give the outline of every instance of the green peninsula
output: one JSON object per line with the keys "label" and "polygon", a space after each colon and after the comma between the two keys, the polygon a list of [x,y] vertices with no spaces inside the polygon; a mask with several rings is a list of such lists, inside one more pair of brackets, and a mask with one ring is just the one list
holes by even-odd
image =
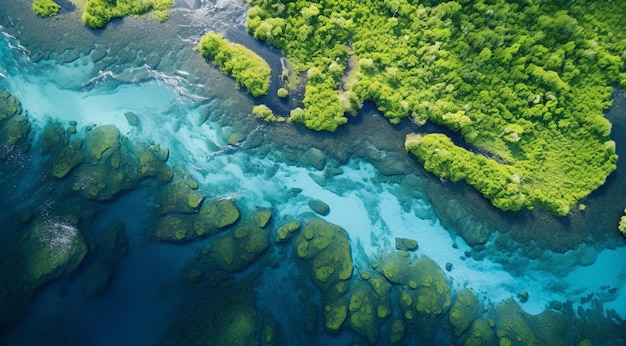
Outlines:
{"label": "green peninsula", "polygon": [[241,85],[245,87],[252,96],[257,97],[267,94],[269,89],[271,74],[271,69],[265,60],[255,53],[242,45],[231,43],[220,34],[209,32],[204,35],[200,40],[198,47],[203,57],[211,61],[225,73],[232,77]]}
{"label": "green peninsula", "polygon": [[247,30],[258,39],[280,48],[296,70],[306,75],[304,110],[297,109],[291,119],[315,130],[333,131],[347,121],[345,114],[353,113],[366,101],[370,101],[394,124],[407,117],[419,125],[427,121],[446,127],[460,135],[456,144],[444,134],[407,137],[406,146],[430,172],[455,181],[464,180],[478,190],[497,207],[506,210],[540,207],[563,216],[580,200],[599,187],[616,167],[617,158],[613,142],[609,140],[611,126],[602,113],[609,107],[614,86],[625,85],[626,35],[621,26],[626,10],[616,2],[527,0],[431,1],[383,0],[347,1],[337,0],[274,2],[249,0]]}

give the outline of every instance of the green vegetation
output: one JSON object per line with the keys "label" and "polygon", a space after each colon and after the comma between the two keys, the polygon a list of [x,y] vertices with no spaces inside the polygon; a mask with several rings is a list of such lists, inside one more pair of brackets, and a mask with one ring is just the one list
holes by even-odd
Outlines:
{"label": "green vegetation", "polygon": [[152,10],[152,16],[159,21],[164,21],[169,17],[171,9],[174,4],[174,0],[144,0],[140,1],[130,0],[87,0],[84,9],[82,17],[84,23],[88,26],[95,29],[102,28],[111,20],[115,18],[120,18],[129,15],[133,15],[137,16],[145,14]]}
{"label": "green vegetation", "polygon": [[270,108],[263,104],[261,104],[253,107],[252,111],[255,117],[259,119],[262,119],[267,122],[275,122],[276,120],[276,116],[275,116]]}
{"label": "green vegetation", "polygon": [[619,231],[626,236],[626,208],[624,211],[624,216],[622,216],[619,223],[618,228]]}
{"label": "green vegetation", "polygon": [[269,88],[271,73],[271,69],[265,60],[250,50],[241,45],[232,43],[227,40],[220,34],[209,32],[202,37],[199,43],[199,48],[202,56],[211,61],[224,72],[232,77],[240,84],[245,87],[252,96],[257,97],[267,94]]}
{"label": "green vegetation", "polygon": [[[394,124],[407,117],[419,124],[428,121],[444,126],[458,133],[472,151],[465,150],[439,137],[424,137],[408,146],[432,173],[455,180],[465,180],[504,210],[539,207],[564,215],[581,199],[602,184],[615,167],[617,157],[612,142],[607,139],[612,127],[601,112],[610,105],[613,86],[625,85],[626,33],[621,28],[626,9],[614,2],[571,1],[565,2],[516,0],[440,1],[372,0],[353,2],[335,0],[275,2],[249,0],[247,30],[256,38],[280,48],[296,71],[306,73],[304,108],[292,110],[292,120],[315,130],[333,131],[348,120],[345,116],[365,101],[371,101]],[[451,154],[445,159],[433,150],[436,143]]]}
{"label": "green vegetation", "polygon": [[289,91],[285,88],[279,88],[277,91],[277,96],[281,98],[285,98],[289,95]]}
{"label": "green vegetation", "polygon": [[56,16],[60,10],[60,6],[52,0],[34,0],[32,6],[33,11],[39,16],[43,17],[50,16]]}

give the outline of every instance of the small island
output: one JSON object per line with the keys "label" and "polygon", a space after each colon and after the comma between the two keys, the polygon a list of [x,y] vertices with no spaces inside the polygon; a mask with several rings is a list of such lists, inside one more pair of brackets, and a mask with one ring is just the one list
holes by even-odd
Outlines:
{"label": "small island", "polygon": [[269,89],[271,74],[271,69],[265,60],[255,53],[247,48],[239,44],[231,43],[220,34],[209,32],[204,35],[200,40],[198,47],[203,57],[213,62],[222,71],[236,80],[241,85],[246,88],[252,96],[257,97],[267,94]]}
{"label": "small island", "polygon": [[347,122],[346,114],[355,113],[365,101],[372,102],[392,124],[408,118],[418,125],[428,121],[456,132],[460,139],[454,141],[442,134],[408,137],[405,147],[420,160],[429,172],[454,181],[465,180],[499,208],[505,210],[540,207],[565,216],[575,204],[600,186],[615,168],[617,159],[613,142],[609,138],[611,126],[602,113],[610,106],[613,87],[626,84],[625,63],[626,36],[621,28],[623,10],[612,2],[556,3],[549,1],[456,1],[411,3],[405,0],[356,2],[324,0],[315,3],[303,0],[284,3],[250,0],[246,30],[256,38],[280,48],[290,62],[306,79],[304,109],[294,109],[291,119],[317,131],[333,131]]}

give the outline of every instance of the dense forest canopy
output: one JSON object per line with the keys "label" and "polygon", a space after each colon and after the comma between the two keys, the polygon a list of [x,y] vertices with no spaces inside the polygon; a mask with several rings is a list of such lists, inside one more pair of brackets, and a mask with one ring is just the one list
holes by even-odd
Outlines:
{"label": "dense forest canopy", "polygon": [[460,147],[440,135],[407,138],[407,147],[431,172],[455,181],[466,180],[502,210],[515,210],[540,206],[561,215],[567,214],[572,206],[602,184],[616,166],[615,144],[608,139],[612,127],[602,113],[610,105],[613,86],[625,85],[626,37],[622,25],[626,10],[618,1],[559,1],[537,0],[428,1],[384,0],[345,1],[340,0],[286,1],[249,0],[247,29],[256,38],[280,48],[296,68],[307,75],[303,112],[294,113],[293,120],[315,130],[333,131],[347,121],[345,113],[354,113],[364,101],[371,101],[394,124],[407,117],[418,123],[429,121],[446,127],[460,134],[469,148],[476,148],[487,157]]}

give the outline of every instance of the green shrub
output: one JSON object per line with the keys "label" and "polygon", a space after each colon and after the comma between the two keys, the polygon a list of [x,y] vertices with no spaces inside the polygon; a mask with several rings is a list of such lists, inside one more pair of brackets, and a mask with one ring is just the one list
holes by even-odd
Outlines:
{"label": "green shrub", "polygon": [[284,88],[279,88],[277,91],[277,96],[280,98],[286,98],[289,94],[288,90]]}
{"label": "green shrub", "polygon": [[57,3],[52,0],[34,0],[32,6],[33,11],[39,16],[43,17],[50,16],[55,16],[59,13],[60,7]]}

